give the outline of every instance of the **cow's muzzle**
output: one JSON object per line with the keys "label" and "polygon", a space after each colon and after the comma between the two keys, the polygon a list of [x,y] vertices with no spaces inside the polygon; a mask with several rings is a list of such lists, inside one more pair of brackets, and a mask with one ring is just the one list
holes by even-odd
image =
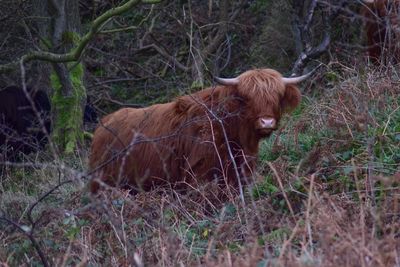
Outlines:
{"label": "cow's muzzle", "polygon": [[277,124],[275,119],[273,118],[259,118],[258,121],[258,126],[257,128],[259,129],[272,130],[276,129]]}

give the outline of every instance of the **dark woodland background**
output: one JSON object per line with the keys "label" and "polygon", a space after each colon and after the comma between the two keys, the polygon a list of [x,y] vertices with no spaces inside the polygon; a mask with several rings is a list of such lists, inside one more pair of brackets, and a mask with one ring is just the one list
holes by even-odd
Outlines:
{"label": "dark woodland background", "polygon": [[[35,51],[46,51],[64,55],[79,46],[80,38],[92,30],[97,18],[129,1],[63,0],[0,0],[0,90],[13,86],[44,90],[51,98],[54,133],[49,136],[49,145],[32,153],[0,158],[0,266],[7,266],[261,266],[400,266],[400,67],[390,53],[377,63],[369,58],[362,1],[299,0],[274,0],[232,1],[224,0],[142,2],[116,16],[108,18],[92,36],[80,55],[69,63],[63,64],[52,58],[44,60],[29,59],[20,64],[20,58]],[[186,194],[159,190],[133,195],[119,190],[95,199],[88,192],[86,170],[91,138],[96,122],[84,122],[82,114],[69,118],[71,110],[61,101],[71,95],[77,83],[81,91],[69,107],[83,109],[88,102],[99,118],[122,107],[141,107],[170,101],[179,95],[186,94],[214,84],[213,76],[233,77],[251,68],[273,68],[288,76],[304,74],[322,64],[309,80],[301,86],[303,98],[301,105],[289,116],[285,117],[280,129],[261,144],[258,169],[264,180],[246,188],[246,198],[244,202],[238,198],[226,203],[216,203],[213,198],[216,188],[210,185]],[[55,73],[68,78],[58,81],[70,90],[58,91],[51,77]],[[76,65],[83,66],[83,75],[69,72]],[[66,22],[64,28],[60,28],[61,16]],[[66,116],[70,127],[61,124]],[[398,40],[394,34],[389,36],[395,44]]]}
{"label": "dark woodland background", "polygon": [[[270,67],[288,75],[296,72],[294,64],[302,52],[320,45],[328,34],[330,39],[329,49],[309,60],[317,60],[307,67],[317,66],[319,62],[329,62],[344,61],[352,66],[357,63],[362,66],[366,64],[363,46],[362,18],[357,13],[361,4],[348,4],[344,1],[336,3],[322,2],[313,10],[313,21],[304,29],[310,7],[311,1],[196,1],[192,2],[180,1],[167,2],[152,6],[140,5],[122,16],[114,17],[90,43],[81,59],[85,67],[85,84],[89,95],[102,114],[106,114],[122,105],[145,105],[167,101],[191,88],[208,85],[212,82],[212,75],[221,76],[233,76],[251,68]],[[17,59],[31,50],[40,49],[45,41],[42,32],[51,30],[51,18],[39,17],[48,14],[33,1],[6,1],[2,0],[1,32],[2,46],[0,59],[3,64]],[[79,28],[81,33],[85,33],[90,26],[91,21],[112,7],[118,5],[120,1],[70,1],[79,4]],[[49,75],[40,68],[39,63],[32,63],[26,74],[27,86],[51,90]],[[21,85],[19,72],[3,75],[0,86]],[[74,11],[77,7],[69,7]]]}

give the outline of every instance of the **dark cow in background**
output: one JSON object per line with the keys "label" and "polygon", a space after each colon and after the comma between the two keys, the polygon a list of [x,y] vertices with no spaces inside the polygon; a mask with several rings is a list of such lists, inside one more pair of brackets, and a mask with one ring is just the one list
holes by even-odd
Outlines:
{"label": "dark cow in background", "polygon": [[[16,155],[21,152],[25,154],[37,151],[42,148],[46,144],[47,140],[46,132],[50,134],[51,128],[51,120],[50,116],[51,106],[48,95],[42,90],[33,90],[28,87],[27,91],[33,103],[38,114],[35,114],[33,107],[22,88],[14,86],[10,86],[0,90],[0,153],[7,159],[14,160]],[[85,105],[84,122],[97,122],[97,116],[93,107],[89,104]],[[38,115],[42,118],[43,125],[41,125]]]}
{"label": "dark cow in background", "polygon": [[4,155],[8,157],[13,157],[18,151],[26,154],[37,150],[45,144],[46,140],[46,136],[43,128],[43,125],[47,132],[49,134],[51,125],[50,114],[50,102],[46,92],[39,90],[35,91],[30,89],[27,90],[36,108],[36,109],[43,121],[44,125],[40,124],[39,120],[32,107],[32,106],[25,93],[21,88],[14,86],[10,86],[0,91],[0,147],[4,146],[0,151],[5,151]]}
{"label": "dark cow in background", "polygon": [[367,37],[368,53],[371,60],[374,64],[400,63],[400,16],[400,0],[363,0],[364,4],[361,12],[365,21],[365,29]]}
{"label": "dark cow in background", "polygon": [[220,184],[233,186],[235,189],[255,172],[260,140],[269,136],[277,127],[283,113],[293,109],[300,103],[301,95],[295,84],[305,79],[307,75],[295,78],[283,78],[281,74],[271,69],[256,69],[244,73],[236,78],[228,79],[217,78],[220,86],[208,88],[193,94],[180,97],[172,102],[138,109],[130,108],[123,108],[103,118],[94,135],[91,151],[89,167],[92,174],[91,190],[94,194],[104,184],[132,189],[133,192],[140,190],[149,190],[158,185],[167,183],[178,187],[183,184],[195,184],[199,181],[217,180]]}

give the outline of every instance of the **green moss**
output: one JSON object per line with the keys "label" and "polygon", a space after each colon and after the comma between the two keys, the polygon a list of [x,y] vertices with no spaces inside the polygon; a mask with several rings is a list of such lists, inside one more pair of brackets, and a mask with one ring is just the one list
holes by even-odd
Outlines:
{"label": "green moss", "polygon": [[78,34],[77,34],[73,32],[65,31],[67,32],[64,32],[62,36],[62,40],[67,43],[76,44],[79,40],[80,39]]}
{"label": "green moss", "polygon": [[82,123],[83,113],[81,101],[86,98],[86,91],[83,82],[83,65],[80,63],[72,62],[67,65],[74,67],[70,71],[69,76],[73,89],[73,91],[71,95],[67,97],[63,96],[61,85],[59,78],[54,71],[50,78],[52,86],[54,89],[54,93],[51,100],[52,106],[56,111],[57,116],[56,117],[53,126],[53,139],[66,154],[72,153],[75,149],[78,143],[82,143],[84,135],[82,129]]}

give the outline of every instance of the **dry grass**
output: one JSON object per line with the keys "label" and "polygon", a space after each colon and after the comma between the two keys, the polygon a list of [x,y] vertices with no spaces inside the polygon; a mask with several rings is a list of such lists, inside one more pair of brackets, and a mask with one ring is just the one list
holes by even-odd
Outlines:
{"label": "dry grass", "polygon": [[[133,196],[124,191],[114,190],[94,198],[85,191],[85,178],[79,178],[78,167],[71,171],[63,170],[60,177],[54,168],[14,167],[1,181],[0,205],[3,215],[17,223],[25,233],[2,220],[0,224],[0,263],[5,266],[26,265],[38,265],[42,263],[35,249],[27,237],[31,226],[28,216],[29,206],[37,200],[39,194],[46,192],[61,180],[74,179],[73,183],[63,185],[33,209],[32,217],[38,218],[33,235],[51,266],[78,266],[271,266],[400,266],[400,85],[396,70],[383,73],[366,72],[362,75],[354,71],[342,70],[326,74],[326,84],[315,86],[327,88],[317,97],[308,99],[278,134],[263,144],[261,151],[260,172],[266,177],[263,183],[247,188],[244,203],[238,197],[226,203],[217,200],[218,187],[210,184],[182,195],[165,188]],[[81,160],[75,160],[78,166],[84,165]]]}

